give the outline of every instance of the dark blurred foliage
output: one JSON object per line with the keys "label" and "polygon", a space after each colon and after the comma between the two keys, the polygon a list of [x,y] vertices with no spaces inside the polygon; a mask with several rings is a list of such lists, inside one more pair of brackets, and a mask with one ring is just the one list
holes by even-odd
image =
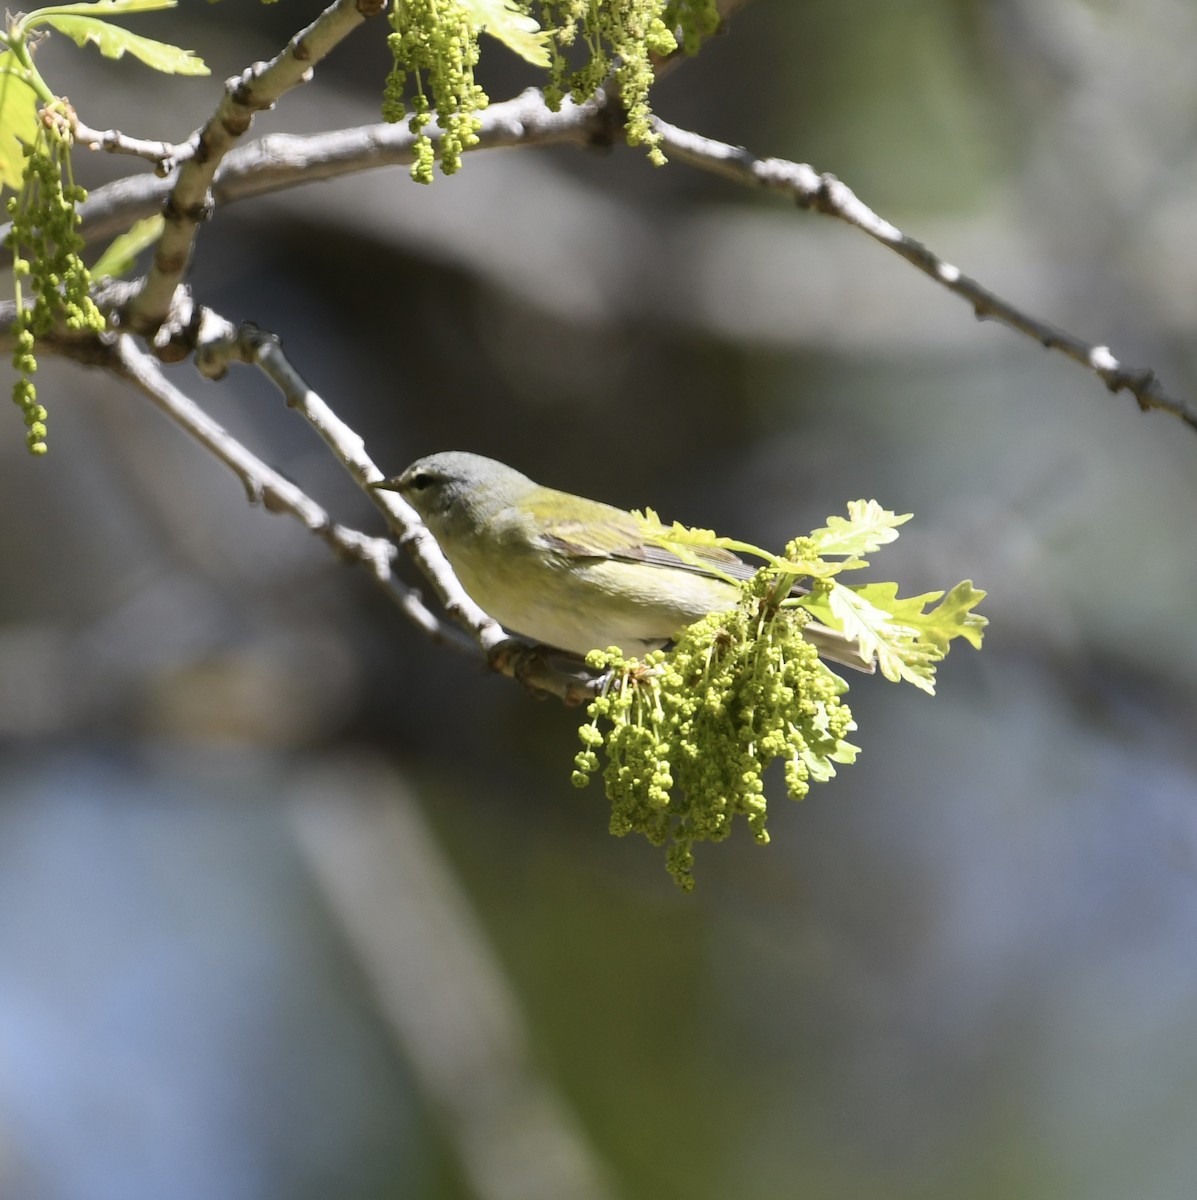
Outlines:
{"label": "dark blurred foliage", "polygon": [[[202,231],[192,281],[200,301],[278,332],[298,367],[391,471],[433,449],[470,448],[507,460],[547,483],[777,545],[862,495],[917,515],[875,570],[919,592],[970,577],[990,591],[986,651],[955,650],[934,700],[874,679],[852,682],[863,758],[799,806],[777,800],[766,851],[740,836],[700,854],[696,895],[678,895],[652,847],[609,839],[601,794],[568,787],[577,716],[424,641],[373,587],[292,523],[248,507],[235,479],[123,386],[70,364],[46,363],[38,381],[51,414],[49,458],[25,457],[15,410],[0,452],[0,1195],[18,1200],[607,1196],[645,1198],[1189,1198],[1197,1166],[1190,1121],[1197,1094],[1194,547],[1197,437],[992,325],[854,231],[677,165],[654,172],[637,150],[481,154],[423,191],[395,169],[232,206]],[[699,57],[662,83],[657,106],[670,121],[839,174],[883,214],[1001,293],[1197,394],[1193,352],[1197,9],[1181,0],[756,1]],[[213,108],[220,79],[273,52],[318,6],[225,3],[139,18],[138,30],[191,45],[213,65],[211,80],[173,81],[50,43],[41,62],[95,127],[180,139]],[[183,364],[171,379],[346,522],[379,532],[381,521],[313,435],[248,369],[212,385]],[[386,59],[379,22],[363,29],[253,131],[328,129],[375,120]],[[496,100],[532,81],[496,48],[484,79]],[[577,1165],[576,1193],[529,1180],[558,1153]],[[403,858],[370,828],[404,813]],[[87,183],[131,167],[80,155]]]}

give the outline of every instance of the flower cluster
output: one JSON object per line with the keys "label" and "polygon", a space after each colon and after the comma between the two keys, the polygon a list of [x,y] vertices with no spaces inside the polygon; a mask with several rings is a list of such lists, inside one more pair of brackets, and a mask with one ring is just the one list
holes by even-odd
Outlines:
{"label": "flower cluster", "polygon": [[[544,93],[549,106],[557,110],[567,94],[583,102],[599,91],[609,78],[613,81],[626,114],[625,135],[629,145],[647,145],[650,159],[656,165],[663,165],[666,160],[659,146],[660,136],[652,129],[649,92],[654,80],[654,61],[676,52],[680,45],[688,55],[696,53],[703,39],[718,27],[719,18],[715,0],[609,0],[603,4],[587,0],[542,0],[543,22],[550,31],[550,82]],[[587,58],[579,65],[570,67],[573,47],[583,46]]]}
{"label": "flower cluster", "polygon": [[[46,409],[38,402],[33,376],[38,367],[34,351],[37,338],[60,326],[71,332],[102,331],[106,322],[89,295],[91,277],[80,256],[84,243],[77,229],[80,219],[76,206],[86,198],[86,191],[74,183],[70,155],[71,139],[69,123],[61,107],[50,106],[41,112],[35,143],[24,147],[26,163],[21,190],[6,202],[12,224],[5,243],[13,252],[13,274],[17,313],[14,323],[15,345],[12,361],[19,374],[12,400],[23,409],[29,452],[42,455],[46,450]],[[26,302],[26,282],[32,302]]]}
{"label": "flower cluster", "polygon": [[[652,162],[664,164],[659,135],[652,127],[649,93],[659,60],[680,50],[692,55],[720,23],[716,0],[394,0],[389,17],[393,32],[387,37],[394,63],[385,83],[382,111],[386,121],[406,120],[417,139],[411,176],[419,182],[431,182],[436,154],[428,130],[434,111],[441,129],[439,149],[443,173],[450,174],[459,168],[462,152],[478,142],[479,113],[489,100],[473,76],[479,57],[479,35],[485,31],[533,64],[550,71],[544,98],[556,111],[567,95],[582,103],[610,84],[624,110],[627,143],[647,146]],[[533,15],[534,8],[544,25],[543,32]]]}
{"label": "flower cluster", "polygon": [[723,840],[730,834],[737,814],[743,817],[757,843],[769,842],[763,773],[773,760],[783,761],[787,791],[793,799],[803,799],[811,783],[832,778],[835,764],[853,762],[858,749],[844,739],[855,726],[849,708],[839,699],[848,686],[821,661],[814,646],[802,634],[809,617],[802,609],[777,605],[775,579],[766,571],[746,585],[737,608],[709,615],[684,630],[671,650],[627,661],[615,649],[591,654],[588,665],[608,673],[604,692],[590,704],[572,782],[583,787],[600,767],[598,749],[605,748],[607,762],[601,773],[612,809],[610,829],[617,837],[638,831],[656,846],[668,841],[667,868],[683,889],[693,888],[694,842]]}
{"label": "flower cluster", "polygon": [[[462,152],[478,142],[478,112],[487,106],[488,97],[474,79],[473,70],[479,59],[478,29],[472,21],[470,11],[456,0],[407,0],[391,9],[390,20],[393,30],[387,41],[395,63],[386,80],[382,112],[385,120],[396,122],[408,116],[409,130],[418,137],[410,176],[418,182],[432,183],[435,156],[430,136],[425,132],[435,110],[443,131],[439,142],[442,173],[453,174],[460,166]],[[404,101],[410,80],[415,93]]]}
{"label": "flower cluster", "polygon": [[681,632],[668,652],[654,652],[639,662],[611,649],[588,656],[588,665],[604,673],[602,693],[590,704],[572,780],[583,787],[600,767],[598,751],[605,747],[604,785],[612,806],[611,831],[618,836],[637,830],[658,846],[668,840],[667,867],[684,889],[693,888],[693,843],[726,839],[740,814],[759,843],[767,843],[764,771],[781,759],[788,795],[801,800],[812,783],[830,780],[837,764],[853,763],[859,750],[845,739],[856,725],[840,698],[848,687],[819,657],[820,652],[933,695],[937,666],[957,638],[980,648],[987,619],[974,611],[986,594],[965,580],[950,590],[900,598],[894,583],[844,584],[838,577],[869,565],[865,558],[895,540],[910,514],[896,514],[869,499],[848,502],[846,517],[830,516],[826,525],[790,542],[782,555],[705,530],[665,524],[651,509],[638,514],[644,543],[660,547],[692,569],[716,573],[745,554],[766,564],[741,585],[737,607],[707,615]]}

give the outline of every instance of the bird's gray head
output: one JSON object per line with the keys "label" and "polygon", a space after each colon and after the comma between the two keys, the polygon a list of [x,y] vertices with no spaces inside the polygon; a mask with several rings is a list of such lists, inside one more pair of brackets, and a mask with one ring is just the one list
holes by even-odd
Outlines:
{"label": "bird's gray head", "polygon": [[446,451],[420,458],[396,477],[374,485],[375,490],[398,491],[420,515],[435,535],[452,525],[459,533],[517,500],[526,490],[535,486],[526,476],[498,461],[465,451]]}

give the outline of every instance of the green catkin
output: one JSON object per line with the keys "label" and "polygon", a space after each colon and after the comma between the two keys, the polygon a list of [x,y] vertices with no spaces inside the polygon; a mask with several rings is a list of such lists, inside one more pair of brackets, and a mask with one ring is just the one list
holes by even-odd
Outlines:
{"label": "green catkin", "polygon": [[[539,19],[545,30],[550,61],[544,95],[549,107],[557,111],[567,96],[580,103],[590,99],[610,82],[624,112],[625,138],[630,146],[644,146],[655,166],[667,161],[660,148],[661,135],[654,130],[649,96],[658,60],[680,50],[693,55],[720,24],[716,0],[518,0],[520,9]],[[411,176],[419,182],[431,183],[437,154],[427,130],[435,113],[441,132],[438,146],[442,173],[453,174],[460,166],[462,153],[478,142],[479,114],[489,101],[473,74],[480,57],[479,29],[469,8],[458,0],[395,0],[390,13],[392,32],[387,39],[394,63],[384,86],[382,110],[385,121],[406,120],[416,139]]]}
{"label": "green catkin", "polygon": [[[435,111],[441,131],[439,142],[441,171],[448,176],[459,170],[462,152],[477,144],[480,121],[476,114],[488,105],[487,95],[474,79],[473,70],[479,59],[479,30],[471,23],[469,11],[455,0],[403,0],[394,6],[389,17],[393,31],[387,38],[394,62],[385,84],[382,111],[385,121],[397,122],[407,116],[409,129],[417,137],[411,175],[416,182],[431,183],[436,155],[427,128]],[[414,94],[405,104],[409,82]]]}
{"label": "green catkin", "polygon": [[773,607],[768,598],[775,581],[764,573],[748,587],[737,609],[709,615],[686,629],[669,652],[654,651],[641,662],[624,659],[615,649],[592,654],[587,663],[608,673],[605,691],[591,703],[580,736],[583,746],[576,758],[573,782],[580,787],[600,769],[598,749],[606,751],[602,777],[611,809],[611,832],[618,836],[637,831],[657,846],[667,842],[666,867],[683,889],[693,888],[694,844],[727,839],[740,817],[760,845],[769,842],[764,772],[774,759],[783,761],[787,791],[796,800],[804,797],[812,780],[833,776],[835,763],[851,762],[857,750],[844,739],[855,726],[849,709],[840,699],[847,685],[822,662],[802,633],[807,617],[797,609]]}
{"label": "green catkin", "polygon": [[102,332],[106,321],[90,296],[91,277],[80,256],[84,243],[77,230],[81,219],[76,208],[86,197],[86,191],[74,183],[70,157],[71,137],[64,115],[51,108],[42,112],[36,143],[25,148],[26,162],[21,191],[6,202],[12,226],[4,242],[13,253],[14,296],[17,310],[12,364],[18,373],[11,398],[22,409],[28,450],[37,456],[46,453],[47,409],[39,402],[33,377],[37,370],[36,341],[60,326],[69,332]]}

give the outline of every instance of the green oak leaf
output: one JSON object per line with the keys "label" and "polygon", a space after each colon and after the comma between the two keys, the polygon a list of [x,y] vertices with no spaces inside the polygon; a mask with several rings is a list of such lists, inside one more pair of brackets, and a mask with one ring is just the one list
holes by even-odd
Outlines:
{"label": "green oak leaf", "polygon": [[[971,581],[962,581],[946,595],[938,591],[912,597],[897,598],[897,584],[890,582],[873,583],[852,588],[859,596],[891,615],[896,622],[916,629],[921,639],[944,649],[945,653],[952,638],[962,637],[977,649],[981,646],[983,631],[989,622],[985,617],[971,611],[987,594],[974,588]],[[935,607],[927,609],[933,603]]]}
{"label": "green oak leaf", "polygon": [[810,537],[820,555],[839,555],[857,556],[874,552],[882,546],[895,540],[898,536],[896,527],[911,519],[912,514],[896,514],[885,509],[874,500],[857,500],[848,502],[848,518],[829,516],[827,526],[812,531]]}
{"label": "green oak leaf", "polygon": [[[93,41],[105,57],[117,59],[128,53],[153,69],[164,73],[196,76],[209,74],[209,70],[205,63],[191,51],[133,33],[123,28],[92,16],[74,15],[53,9],[44,9],[37,14],[37,23],[47,25],[70,37],[81,47]],[[137,11],[134,7],[119,11]]]}
{"label": "green oak leaf", "polygon": [[859,642],[865,654],[875,654],[878,668],[884,677],[893,682],[904,680],[913,684],[929,694],[934,694],[935,663],[944,657],[946,650],[932,641],[922,639],[919,630],[911,625],[900,623],[888,612],[876,605],[852,588],[834,583],[826,594],[826,604],[833,619],[831,625]]}
{"label": "green oak leaf", "polygon": [[22,147],[35,143],[37,135],[37,98],[33,88],[15,73],[20,68],[11,52],[0,53],[0,185],[19,191],[22,185],[26,160]]}
{"label": "green oak leaf", "polygon": [[508,47],[512,51],[535,66],[546,68],[550,65],[546,34],[541,30],[539,24],[512,0],[461,0],[462,5],[470,15],[473,24]]}
{"label": "green oak leaf", "polygon": [[113,240],[90,269],[91,277],[96,280],[107,277],[118,278],[126,274],[132,267],[137,255],[160,237],[164,224],[164,218],[160,213],[135,222],[127,231]]}

